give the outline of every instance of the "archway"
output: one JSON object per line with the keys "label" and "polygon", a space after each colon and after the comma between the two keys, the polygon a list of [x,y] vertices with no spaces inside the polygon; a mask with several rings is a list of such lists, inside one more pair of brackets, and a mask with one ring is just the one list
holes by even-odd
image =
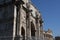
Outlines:
{"label": "archway", "polygon": [[23,38],[23,40],[25,40],[25,31],[23,27],[21,29],[21,34]]}
{"label": "archway", "polygon": [[31,21],[31,36],[35,37],[35,28],[33,23]]}

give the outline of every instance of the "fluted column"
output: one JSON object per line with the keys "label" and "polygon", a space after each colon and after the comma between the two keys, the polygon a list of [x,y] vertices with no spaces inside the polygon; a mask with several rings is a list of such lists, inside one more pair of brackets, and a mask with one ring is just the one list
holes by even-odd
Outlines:
{"label": "fluted column", "polygon": [[14,21],[13,32],[13,36],[14,36],[16,37],[12,39],[15,40],[20,40],[20,13],[21,15],[20,9],[22,4],[24,4],[22,0],[20,1],[18,0],[14,2],[15,7],[14,10],[15,10],[14,13],[14,18],[15,16]]}
{"label": "fluted column", "polygon": [[39,22],[38,14],[36,14],[36,40],[39,40],[40,33],[39,35],[40,31],[39,33],[40,29]]}
{"label": "fluted column", "polygon": [[17,11],[16,10],[16,6],[14,6],[14,19],[13,23],[14,21],[13,30],[13,39],[11,40],[14,40],[15,36],[15,31],[16,33],[15,29],[16,31],[16,15]]}
{"label": "fluted column", "polygon": [[29,1],[26,5],[27,7],[26,14],[26,18],[27,22],[26,20],[27,23],[26,32],[27,30],[26,35],[28,40],[31,40],[31,23],[30,19],[31,21],[30,15],[32,11],[29,9],[30,7]]}

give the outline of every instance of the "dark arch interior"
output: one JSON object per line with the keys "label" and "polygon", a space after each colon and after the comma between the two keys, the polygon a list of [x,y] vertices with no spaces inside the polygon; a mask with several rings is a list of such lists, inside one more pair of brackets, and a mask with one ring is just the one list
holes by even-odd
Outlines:
{"label": "dark arch interior", "polygon": [[35,36],[35,28],[33,23],[31,21],[31,36]]}
{"label": "dark arch interior", "polygon": [[25,40],[25,31],[23,27],[21,29],[21,35],[23,36],[23,40]]}

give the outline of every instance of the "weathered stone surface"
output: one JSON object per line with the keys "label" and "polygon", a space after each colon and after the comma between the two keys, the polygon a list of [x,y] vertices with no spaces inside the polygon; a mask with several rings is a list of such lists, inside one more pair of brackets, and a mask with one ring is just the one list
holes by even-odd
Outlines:
{"label": "weathered stone surface", "polygon": [[[22,40],[44,40],[43,28],[42,25],[43,25],[42,22],[40,24],[40,21],[42,21],[42,18],[40,13],[36,8],[35,6],[34,8],[34,5],[30,3],[28,3],[30,1],[28,0],[22,0],[26,3],[24,4],[17,5],[15,4],[16,5],[12,4],[1,7],[0,8],[0,40],[17,40],[15,39],[19,40],[17,39]],[[2,4],[4,0],[1,0],[0,3],[1,4]],[[6,0],[5,2],[12,1],[10,0]],[[18,5],[20,8],[17,8]],[[28,5],[26,4],[30,4]],[[28,6],[28,8],[26,7]],[[24,7],[24,8],[23,9],[23,7]],[[14,9],[15,9],[15,10],[14,11]],[[18,9],[20,10],[17,10]],[[24,9],[25,9],[25,10],[24,11]],[[33,11],[30,11],[31,10]]]}

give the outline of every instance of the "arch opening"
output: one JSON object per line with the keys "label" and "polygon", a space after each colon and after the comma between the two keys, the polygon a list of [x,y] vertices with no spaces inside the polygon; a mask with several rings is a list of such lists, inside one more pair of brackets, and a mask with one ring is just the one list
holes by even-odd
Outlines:
{"label": "arch opening", "polygon": [[23,40],[25,40],[25,31],[23,27],[21,29],[21,34],[23,38]]}
{"label": "arch opening", "polygon": [[35,36],[35,28],[33,23],[31,21],[31,36]]}

